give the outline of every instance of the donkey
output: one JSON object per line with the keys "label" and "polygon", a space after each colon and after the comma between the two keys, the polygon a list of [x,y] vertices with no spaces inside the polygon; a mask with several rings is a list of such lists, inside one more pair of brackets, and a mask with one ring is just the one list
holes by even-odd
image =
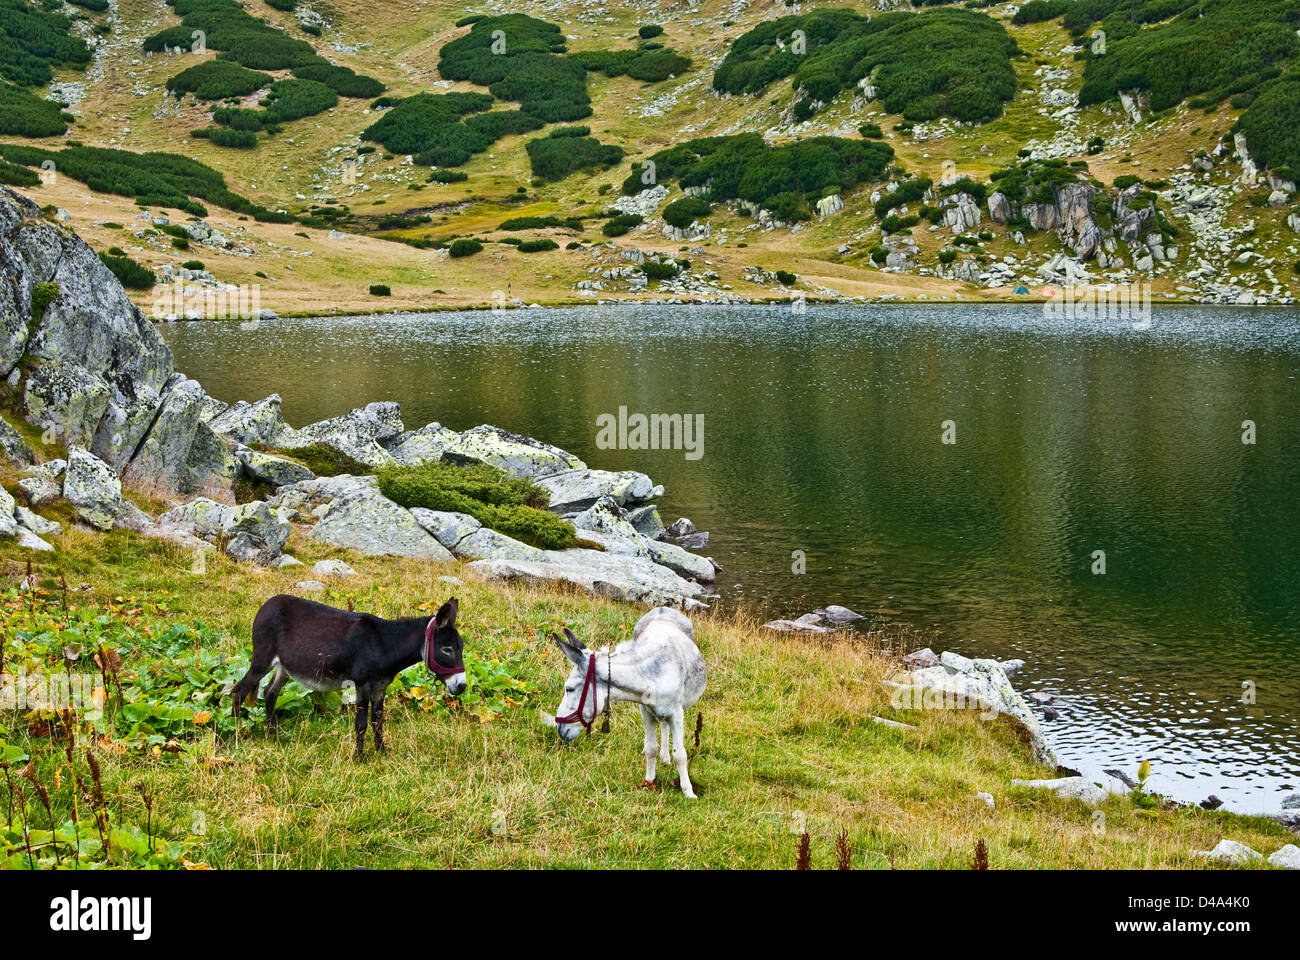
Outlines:
{"label": "donkey", "polygon": [[[618,645],[613,652],[592,652],[565,627],[565,639],[550,635],[573,666],[565,685],[565,694],[555,716],[542,714],[543,723],[555,727],[566,742],[571,742],[592,727],[598,714],[609,709],[611,701],[633,701],[640,705],[644,728],[645,786],[655,785],[656,758],[667,764],[671,752],[685,797],[696,798],[688,773],[684,712],[698,701],[706,687],[706,669],[689,619],[675,609],[656,606],[637,622],[630,640]],[[656,745],[655,722],[659,722],[660,738]]]}
{"label": "donkey", "polygon": [[313,691],[341,690],[345,682],[353,683],[357,692],[355,728],[357,760],[363,757],[368,710],[377,752],[383,753],[383,707],[386,690],[398,673],[422,659],[454,697],[466,689],[462,640],[455,625],[459,602],[453,597],[441,606],[433,618],[412,618],[390,621],[369,614],[343,611],[293,595],[277,595],[261,605],[252,626],[254,648],[250,669],[232,690],[234,718],[239,719],[245,698],[256,691],[261,680],[273,666],[276,670],[265,691],[267,731],[274,732],[277,725],[275,706],[282,687],[291,678]]}

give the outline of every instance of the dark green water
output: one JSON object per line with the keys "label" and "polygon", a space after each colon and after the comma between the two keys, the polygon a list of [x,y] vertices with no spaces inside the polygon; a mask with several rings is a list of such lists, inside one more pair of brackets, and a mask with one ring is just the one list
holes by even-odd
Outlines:
{"label": "dark green water", "polygon": [[[486,422],[557,443],[599,468],[643,470],[665,485],[664,518],[686,515],[713,534],[709,551],[723,566],[723,602],[747,602],[784,617],[835,601],[922,633],[931,647],[1029,661],[1019,686],[1055,693],[1059,718],[1045,725],[1064,763],[1088,771],[1152,760],[1154,789],[1196,801],[1214,792],[1239,809],[1275,809],[1279,792],[1300,783],[1300,312],[1204,308],[1158,309],[1148,331],[1117,321],[1046,321],[1038,307],[813,307],[801,316],[779,307],[632,307],[280,320],[247,332],[235,324],[181,324],[163,328],[181,369],[225,401],[281,393],[285,415],[295,426],[379,399],[398,400],[410,428],[435,419],[457,430]],[[600,450],[595,419],[622,406],[632,412],[704,415],[703,457],[690,461],[681,450]],[[1256,423],[1257,443],[1242,444],[1242,421]],[[941,444],[942,423],[955,422],[956,444]],[[806,554],[806,574],[792,573],[792,552]],[[1105,575],[1091,572],[1097,550],[1105,551]],[[1255,704],[1241,703],[1246,681],[1256,685]]]}

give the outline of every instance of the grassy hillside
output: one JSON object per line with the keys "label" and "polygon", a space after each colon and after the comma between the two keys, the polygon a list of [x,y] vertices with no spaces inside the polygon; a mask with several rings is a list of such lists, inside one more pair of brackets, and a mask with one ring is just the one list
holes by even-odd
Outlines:
{"label": "grassy hillside", "polygon": [[[820,45],[813,24],[808,62],[761,83],[714,86],[733,44],[787,11],[780,5],[749,7],[737,15],[721,0],[653,15],[631,4],[612,3],[600,13],[561,14],[538,2],[508,7],[557,26],[564,55],[539,50],[520,55],[584,66],[591,156],[623,161],[539,176],[527,144],[552,131],[560,115],[523,100],[528,85],[475,72],[459,53],[446,61],[443,48],[481,52],[462,4],[396,3],[382,19],[352,0],[310,5],[324,26],[254,0],[246,8],[340,69],[381,82],[388,103],[420,95],[501,93],[485,118],[535,110],[543,128],[498,119],[474,121],[491,135],[473,144],[468,157],[440,153],[465,180],[430,182],[429,150],[393,154],[369,137],[398,110],[358,96],[339,96],[332,108],[278,124],[276,132],[236,130],[259,110],[256,94],[232,101],[214,128],[212,109],[223,102],[166,96],[167,84],[183,71],[231,56],[230,50],[144,55],[144,41],[181,23],[163,0],[119,0],[108,13],[80,12],[79,28],[99,44],[89,67],[53,66],[74,123],[62,137],[4,139],[53,147],[65,141],[189,155],[223,174],[228,190],[258,206],[313,220],[285,228],[213,205],[207,219],[235,241],[235,250],[176,251],[166,239],[142,236],[133,202],[96,193],[70,175],[28,190],[39,201],[68,209],[74,226],[102,250],[115,245],[152,268],[197,257],[222,281],[259,284],[263,306],[283,312],[487,305],[506,297],[544,304],[588,298],[638,299],[664,296],[653,281],[642,291],[577,292],[573,285],[619,263],[617,247],[634,247],[675,256],[698,246],[692,263],[719,274],[715,285],[695,296],[789,297],[745,280],[745,267],[792,270],[801,295],[1014,300],[1011,286],[989,290],[933,275],[953,232],[911,227],[917,269],[885,274],[870,256],[883,237],[869,197],[879,183],[846,190],[841,213],[770,230],[718,203],[709,214],[710,236],[686,242],[666,240],[657,223],[634,228],[611,245],[599,228],[624,179],[646,159],[685,140],[753,132],[777,146],[820,135],[859,141],[863,124],[878,124],[900,170],[936,181],[964,176],[979,180],[1015,161],[1020,150],[1082,162],[1103,185],[1130,173],[1159,185],[1184,174],[1219,191],[1224,233],[1197,247],[1186,229],[1174,260],[1147,276],[1157,296],[1186,297],[1186,275],[1206,256],[1220,259],[1217,279],[1274,296],[1298,292],[1296,235],[1285,225],[1292,205],[1267,206],[1268,187],[1244,185],[1230,146],[1208,174],[1191,170],[1191,162],[1230,141],[1239,116],[1263,159],[1281,166],[1290,155],[1291,84],[1286,40],[1244,90],[1201,82],[1178,90],[1190,98],[1177,102],[1123,65],[1143,62],[1143,49],[1171,50],[1191,32],[1222,29],[1224,3],[1210,4],[1204,25],[1181,26],[1187,4],[1173,5],[1166,24],[1148,4],[1139,20],[1124,4],[1040,3],[1032,16],[1011,17],[1005,8],[927,10],[916,17],[978,19],[981,37],[1000,51],[985,85],[997,95],[987,104],[958,82],[967,68],[956,51],[935,76],[876,60],[904,54],[912,33],[882,47],[877,39],[911,24],[911,13],[876,18],[870,3],[835,3],[807,10],[848,9],[861,38]],[[528,233],[523,239],[553,239],[558,249],[525,254],[500,243],[460,262],[435,249],[462,235],[493,241],[513,235],[496,229],[506,219],[532,215],[584,218],[582,229],[552,228]],[[1024,246],[984,216],[979,263],[1015,256],[1030,268],[1062,249],[1051,233],[1032,235]],[[253,149],[235,149],[191,132],[213,130],[254,139]],[[315,211],[345,208],[344,237],[332,236]],[[1099,22],[1111,29],[1107,53],[1093,54],[1090,30]],[[276,83],[310,84],[288,68],[264,68]],[[653,70],[670,55],[690,64],[680,76]],[[1136,91],[1138,112],[1128,116],[1114,95]],[[880,99],[865,100],[855,83],[873,77]],[[628,57],[640,49],[655,62],[631,72]],[[1275,19],[1287,20],[1286,3],[1261,0]],[[1179,224],[1176,199],[1161,196],[1162,211]],[[472,14],[501,15],[506,6],[486,4]],[[392,297],[371,297],[370,284],[388,285]],[[662,25],[663,33],[642,39],[639,26]],[[1233,43],[1250,44],[1249,37],[1224,27]],[[774,45],[754,48],[772,63]],[[943,46],[950,27],[932,39]]]}

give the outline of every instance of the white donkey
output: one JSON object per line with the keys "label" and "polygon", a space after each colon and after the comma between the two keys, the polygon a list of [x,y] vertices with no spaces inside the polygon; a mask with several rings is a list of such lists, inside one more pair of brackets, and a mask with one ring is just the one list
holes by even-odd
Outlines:
{"label": "white donkey", "polygon": [[[543,715],[544,722],[555,727],[566,742],[574,741],[585,729],[589,731],[602,710],[607,713],[612,701],[631,701],[640,705],[645,733],[643,752],[646,760],[645,783],[655,783],[656,755],[667,764],[671,752],[685,797],[696,798],[688,773],[688,757],[685,745],[685,710],[698,702],[706,687],[706,667],[695,641],[692,623],[678,610],[656,606],[637,622],[630,640],[618,645],[613,652],[592,652],[566,628],[564,640],[552,634],[552,638],[574,666],[565,684],[565,694],[555,716]],[[660,724],[660,742],[656,745],[655,722]]]}

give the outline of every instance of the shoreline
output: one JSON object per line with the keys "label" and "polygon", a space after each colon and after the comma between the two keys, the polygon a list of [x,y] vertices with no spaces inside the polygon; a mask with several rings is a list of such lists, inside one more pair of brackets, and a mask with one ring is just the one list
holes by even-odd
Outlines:
{"label": "shoreline", "polygon": [[[380,316],[469,312],[515,312],[536,309],[561,309],[577,307],[619,307],[652,306],[677,308],[771,306],[790,306],[790,298],[759,298],[724,302],[702,301],[680,301],[672,299],[601,299],[577,298],[554,301],[535,301],[531,304],[502,306],[485,301],[466,305],[438,305],[384,309],[368,309],[360,307],[340,307],[328,312],[312,311],[277,311],[266,307],[272,315],[255,319],[261,320]],[[805,302],[806,307],[844,306],[881,307],[954,306],[990,308],[1020,305],[1042,305],[1051,302],[1049,297],[1023,296],[1013,300],[974,300],[895,298],[865,299],[808,297]],[[1208,307],[1231,310],[1295,309],[1284,304],[1228,304],[1208,302],[1193,302],[1152,297],[1151,306],[1185,308]],[[147,320],[157,325],[200,323],[247,323],[256,318],[237,316],[195,319],[179,316],[172,318],[155,318],[146,311]],[[144,304],[137,302],[143,311]]]}

